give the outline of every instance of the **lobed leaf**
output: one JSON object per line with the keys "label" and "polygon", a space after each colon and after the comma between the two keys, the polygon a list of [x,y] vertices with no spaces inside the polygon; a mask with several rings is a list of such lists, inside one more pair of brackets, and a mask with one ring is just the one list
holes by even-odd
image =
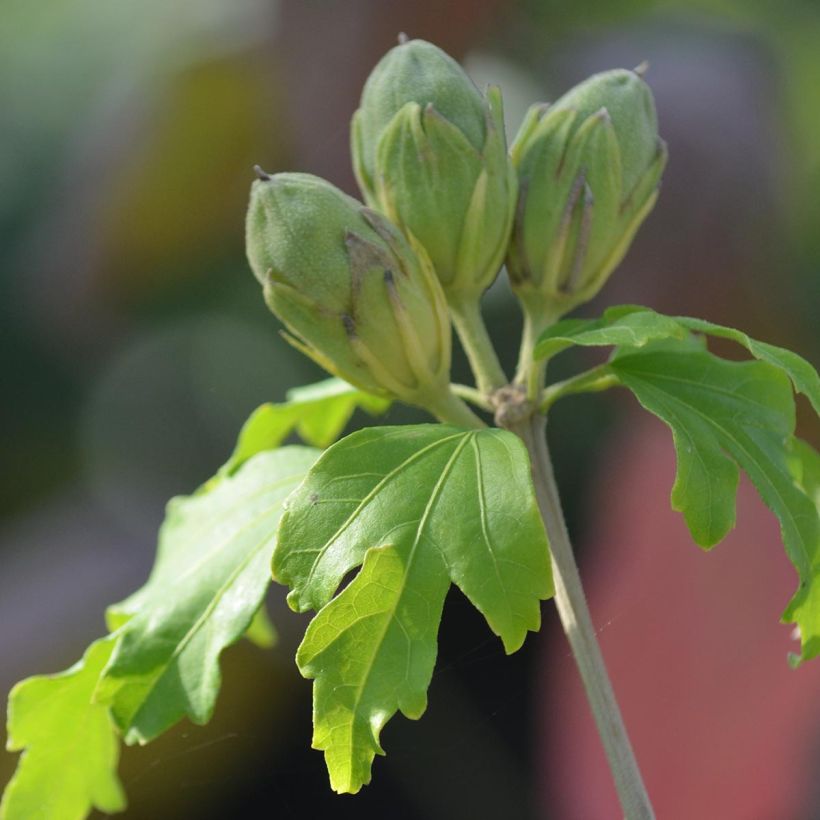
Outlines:
{"label": "lobed leaf", "polygon": [[683,513],[695,542],[707,548],[719,542],[734,525],[738,466],[747,472],[761,496],[778,517],[786,550],[800,577],[800,586],[784,617],[797,621],[802,631],[804,658],[820,653],[820,610],[813,603],[820,600],[820,523],[816,506],[795,480],[787,454],[794,431],[794,406],[790,382],[781,370],[766,362],[728,362],[701,350],[676,352],[645,350],[617,356],[609,366],[620,382],[631,390],[643,407],[663,420],[672,430],[678,465],[671,506]]}
{"label": "lobed leaf", "polygon": [[820,413],[820,377],[810,363],[794,352],[783,348],[753,339],[743,332],[735,329],[715,324],[701,319],[689,317],[675,317],[676,321],[690,330],[729,339],[743,345],[756,358],[769,363],[779,368],[789,376],[796,391],[803,394],[808,398],[816,412]]}
{"label": "lobed leaf", "polygon": [[266,403],[257,408],[242,427],[235,449],[227,463],[220,469],[219,476],[231,475],[249,458],[259,452],[276,448],[295,430],[304,441],[319,448],[325,448],[339,436],[355,410],[360,408],[373,415],[385,412],[390,404],[390,400],[364,392],[337,378],[330,378],[317,383],[288,390],[285,403]]}
{"label": "lobed leaf", "polygon": [[[317,609],[296,657],[302,674],[314,680],[314,748],[324,750],[333,789],[353,793],[369,781],[373,755],[383,753],[378,739],[382,727],[397,710],[414,719],[423,713],[436,655],[436,637],[445,595],[452,581],[484,615],[493,632],[500,636],[508,653],[520,647],[528,630],[539,629],[541,601],[553,593],[546,537],[535,501],[526,449],[513,434],[499,430],[466,431],[445,425],[416,426],[371,428],[352,434],[327,450],[287,502],[273,558],[274,578],[290,586],[289,602],[295,610]],[[343,591],[333,598],[345,575],[363,563],[363,567]]]}
{"label": "lobed leaf", "polygon": [[118,640],[95,695],[100,702],[108,705],[127,743],[150,741],[185,715],[199,725],[210,719],[220,684],[219,654],[244,634],[257,615],[269,582],[269,564],[284,499],[301,480],[319,453],[305,447],[289,447],[256,454],[233,476],[226,477],[209,492],[171,500],[160,534],[157,561],[147,585],[107,613],[111,627],[119,627]]}
{"label": "lobed leaf", "polygon": [[0,805],[0,819],[5,820],[81,820],[94,808],[110,813],[125,809],[125,797],[116,772],[119,755],[119,742],[106,707],[92,702],[92,696],[101,672],[111,653],[116,637],[110,636],[91,644],[81,661],[63,673],[29,678],[17,684],[10,693],[8,721],[8,751],[23,751],[17,770],[7,787]]}
{"label": "lobed leaf", "polygon": [[568,319],[557,322],[542,334],[535,348],[534,355],[536,359],[547,359],[572,345],[593,346],[616,346],[622,349],[642,347],[648,343],[663,340],[684,340],[690,331],[726,338],[741,344],[756,358],[778,368],[788,375],[796,391],[807,396],[816,411],[820,414],[820,376],[808,361],[792,351],[753,339],[741,331],[692,317],[668,317],[641,306],[623,305],[607,309],[600,319]]}

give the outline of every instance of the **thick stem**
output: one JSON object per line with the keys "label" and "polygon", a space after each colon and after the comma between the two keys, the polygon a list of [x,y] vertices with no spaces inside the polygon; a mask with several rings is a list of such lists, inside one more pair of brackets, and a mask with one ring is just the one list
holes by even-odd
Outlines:
{"label": "thick stem", "polygon": [[555,588],[555,600],[560,619],[574,655],[615,783],[616,788],[626,820],[653,820],[654,814],[623,721],[596,637],[568,534],[543,429],[544,416],[535,415],[509,427],[524,440],[530,454],[537,500],[549,539]]}
{"label": "thick stem", "polygon": [[481,315],[479,303],[476,299],[466,298],[462,300],[450,299],[450,307],[453,323],[473,371],[479,391],[487,396],[507,384],[507,379],[500,364],[491,340],[488,334]]}

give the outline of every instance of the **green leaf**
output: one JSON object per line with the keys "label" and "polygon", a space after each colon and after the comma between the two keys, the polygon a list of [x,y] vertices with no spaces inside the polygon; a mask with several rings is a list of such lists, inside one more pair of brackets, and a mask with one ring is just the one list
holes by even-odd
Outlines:
{"label": "green leaf", "polygon": [[119,627],[119,638],[96,694],[99,702],[110,704],[112,713],[127,742],[148,742],[185,715],[198,725],[209,721],[220,684],[219,654],[244,634],[260,607],[270,578],[268,570],[283,500],[302,479],[319,453],[309,448],[289,447],[256,454],[233,476],[225,478],[209,492],[171,500],[160,534],[157,561],[147,585],[107,613],[111,627]]}
{"label": "green leaf", "polygon": [[600,319],[564,319],[549,327],[540,337],[534,351],[534,359],[547,359],[572,345],[591,346],[611,346],[641,347],[649,342],[661,339],[685,339],[688,331],[675,320],[639,306],[624,305],[608,308]]}
{"label": "green leaf", "polygon": [[701,319],[689,317],[674,317],[678,323],[691,330],[732,340],[744,346],[757,359],[768,362],[784,371],[792,381],[796,391],[805,395],[810,401],[816,412],[820,413],[820,377],[810,363],[792,351],[753,339],[743,332],[735,329],[715,324]]}
{"label": "green leaf", "polygon": [[657,352],[649,350],[620,356],[611,362],[612,373],[633,392],[643,407],[663,420],[672,429],[678,464],[671,506],[683,513],[695,542],[704,547],[714,546],[734,526],[738,465],[747,472],[764,501],[779,517],[785,548],[800,577],[800,587],[785,615],[801,626],[804,657],[820,652],[820,609],[805,604],[820,597],[820,524],[814,503],[795,482],[786,453],[794,431],[794,405],[790,383],[781,370],[765,362],[727,362],[705,352]]}
{"label": "green leaf", "polygon": [[[324,750],[333,789],[353,793],[369,781],[373,755],[383,753],[378,739],[382,727],[398,709],[410,719],[422,715],[436,656],[436,635],[446,592],[452,581],[484,615],[493,632],[500,636],[508,653],[520,647],[528,630],[537,630],[540,623],[539,601],[553,594],[546,538],[535,501],[526,449],[516,436],[501,430],[466,431],[445,425],[369,428],[345,438],[327,450],[286,505],[273,558],[274,577],[292,588],[287,600],[295,610],[318,609],[297,654],[301,674],[314,679],[314,748]],[[362,569],[336,598],[332,598],[346,574],[363,563]]]}
{"label": "green leaf", "polygon": [[794,438],[789,449],[788,458],[790,471],[798,485],[809,497],[815,501],[816,506],[820,509],[820,455],[805,441]]}
{"label": "green leaf", "polygon": [[304,441],[317,447],[326,448],[340,435],[356,408],[360,408],[373,415],[384,413],[390,404],[390,400],[369,394],[355,388],[338,378],[331,378],[314,384],[293,389],[286,394],[286,402],[279,404],[268,403],[257,408],[241,429],[236,447],[228,462],[221,468],[219,476],[233,474],[247,459],[260,452],[276,448],[295,430]]}
{"label": "green leaf", "polygon": [[113,649],[114,637],[110,636],[92,643],[82,660],[66,671],[55,675],[32,677],[17,684],[11,692],[9,703],[7,748],[10,752],[24,750],[17,769],[4,794],[0,810],[1,820],[82,820],[94,807],[109,814],[125,809],[125,797],[116,772],[119,755],[119,742],[106,707],[91,702],[101,672]]}
{"label": "green leaf", "polygon": [[689,331],[730,339],[744,346],[754,357],[777,367],[789,376],[796,391],[806,395],[816,411],[820,413],[820,377],[810,363],[792,351],[753,339],[741,331],[692,317],[669,317],[640,306],[624,305],[610,308],[597,320],[569,319],[560,321],[546,330],[540,337],[534,352],[535,359],[547,359],[572,345],[593,346],[617,346],[622,349],[642,347],[650,342],[667,339],[685,339]]}
{"label": "green leaf", "polygon": [[[803,641],[802,656],[790,655],[789,660],[793,667],[798,666],[802,660],[814,657],[820,654],[820,641],[817,636],[818,630],[816,624],[820,607],[820,584],[810,582],[805,590],[801,578],[801,587],[783,618],[788,621],[798,623]],[[788,454],[788,462],[790,471],[798,485],[813,502],[820,518],[820,455],[807,443],[795,438],[791,443]],[[815,577],[820,573],[820,568],[816,559],[812,570]]]}

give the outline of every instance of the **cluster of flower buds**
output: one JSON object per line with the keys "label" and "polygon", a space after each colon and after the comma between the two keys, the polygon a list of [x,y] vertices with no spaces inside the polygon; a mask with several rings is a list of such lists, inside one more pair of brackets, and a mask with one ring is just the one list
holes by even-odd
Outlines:
{"label": "cluster of flower buds", "polygon": [[650,90],[636,71],[616,70],[594,75],[565,94],[553,105],[535,105],[530,109],[510,150],[519,177],[520,195],[506,264],[514,290],[529,309],[555,317],[594,297],[625,254],[637,230],[654,205],[667,156],[666,146],[658,136],[656,111]]}
{"label": "cluster of flower buds", "polygon": [[508,155],[502,119],[500,91],[492,86],[483,95],[455,61],[431,43],[405,40],[385,56],[368,79],[351,128],[354,168],[368,208],[321,179],[305,174],[263,174],[253,185],[247,224],[247,250],[253,270],[264,287],[267,304],[289,329],[291,342],[331,372],[365,390],[430,408],[449,391],[450,309],[456,320],[466,304],[474,308],[506,259],[512,285],[530,317],[555,318],[595,295],[624,254],[654,202],[666,159],[650,91],[637,72],[619,70],[593,76],[550,106],[536,105],[529,112]]}
{"label": "cluster of flower buds", "polygon": [[497,276],[506,252],[516,200],[516,175],[507,152],[500,89],[491,86],[484,97],[456,61],[434,45],[414,39],[391,49],[375,68],[364,87],[359,108],[352,122],[352,150],[354,169],[367,203],[384,214],[426,248],[450,302],[477,301]]}
{"label": "cluster of flower buds", "polygon": [[263,173],[253,184],[247,223],[247,248],[251,267],[264,289],[266,303],[290,331],[289,341],[330,372],[368,392],[397,397],[409,403],[423,405],[448,387],[451,349],[449,319],[446,301],[423,249],[413,250],[399,231],[384,218],[320,178],[308,174],[284,173],[269,176]]}

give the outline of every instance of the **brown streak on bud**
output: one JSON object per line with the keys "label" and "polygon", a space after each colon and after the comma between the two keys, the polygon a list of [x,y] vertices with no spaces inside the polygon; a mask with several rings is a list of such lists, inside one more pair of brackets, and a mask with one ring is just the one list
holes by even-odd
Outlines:
{"label": "brown streak on bud", "polygon": [[585,173],[583,169],[578,175],[570,191],[566,207],[560,223],[559,231],[563,233],[568,230],[571,220],[573,212],[579,200],[580,195],[586,184]]}
{"label": "brown streak on bud", "polygon": [[578,288],[579,280],[588,249],[589,239],[591,230],[592,214],[594,203],[594,196],[588,183],[583,184],[584,198],[578,236],[574,251],[570,273],[565,283],[560,286],[561,292],[567,294],[575,292]]}
{"label": "brown streak on bud", "polygon": [[342,314],[341,319],[345,332],[350,339],[356,338],[356,328],[354,318],[347,314]]}
{"label": "brown streak on bud", "polygon": [[384,226],[385,217],[377,211],[367,207],[362,207],[361,212],[362,216],[370,226],[388,245],[393,246],[395,239],[391,234],[389,229]]}
{"label": "brown streak on bud", "polygon": [[397,311],[404,311],[404,306],[400,299],[398,291],[395,283],[395,279],[393,271],[385,268],[383,276],[385,285],[391,305]]}
{"label": "brown streak on bud", "polygon": [[[532,276],[524,239],[524,219],[526,207],[526,202],[529,190],[530,177],[522,177],[519,181],[519,190],[514,217],[516,228],[513,234],[519,259],[519,265],[515,266],[521,271],[520,281],[531,280]],[[507,272],[514,276],[513,269],[509,268]]]}
{"label": "brown streak on bud", "polygon": [[353,232],[347,231],[345,235],[345,244],[348,250],[348,254],[351,264],[350,263],[351,302],[352,306],[351,313],[355,313],[355,308],[361,289],[363,274],[363,265],[357,263],[361,258],[361,248],[362,240]]}
{"label": "brown streak on bud", "polygon": [[[384,266],[398,259],[400,264],[405,252],[398,236],[392,232],[390,224],[383,215],[364,206],[360,212],[366,221],[386,244],[390,251],[381,251],[380,256],[373,261],[374,266]],[[406,276],[408,275],[402,263],[398,268],[399,272]]]}
{"label": "brown streak on bud", "polygon": [[565,259],[571,238],[569,234],[571,228],[574,211],[578,205],[581,193],[585,186],[585,170],[582,169],[574,181],[569,193],[566,206],[559,225],[557,237],[559,242],[560,256],[556,263],[555,271],[557,279],[555,284],[559,292],[566,293],[566,281],[561,283],[560,278],[565,266]]}

